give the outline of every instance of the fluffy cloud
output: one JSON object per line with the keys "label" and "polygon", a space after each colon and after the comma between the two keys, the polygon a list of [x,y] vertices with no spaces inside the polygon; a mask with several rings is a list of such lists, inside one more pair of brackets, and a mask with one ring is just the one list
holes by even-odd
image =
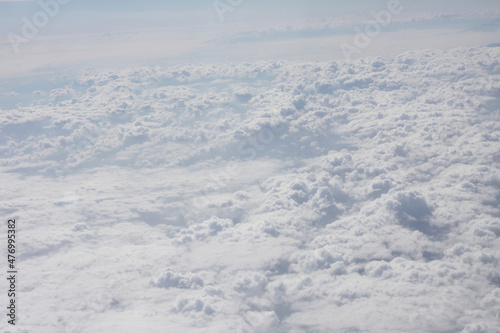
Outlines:
{"label": "fluffy cloud", "polygon": [[22,284],[19,296],[24,316],[18,323],[28,331],[49,332],[58,331],[160,331],[167,326],[178,332],[348,332],[371,331],[496,332],[499,318],[499,157],[498,151],[500,48],[483,48],[409,52],[390,59],[370,58],[347,62],[313,63],[266,62],[234,65],[141,68],[102,73],[90,72],[64,86],[36,93],[41,99],[33,105],[6,110],[0,114],[0,169],[4,183],[2,212],[20,217]]}

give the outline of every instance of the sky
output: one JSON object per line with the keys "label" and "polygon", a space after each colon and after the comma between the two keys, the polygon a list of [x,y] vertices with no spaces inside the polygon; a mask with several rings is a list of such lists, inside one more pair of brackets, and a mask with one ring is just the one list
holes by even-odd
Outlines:
{"label": "sky", "polygon": [[[0,176],[2,180],[0,215],[18,220],[18,324],[14,330],[3,318],[0,331],[17,333],[90,332],[151,332],[236,333],[425,332],[498,333],[500,309],[500,121],[500,47],[466,47],[449,50],[409,51],[390,59],[375,57],[317,63],[270,61],[236,64],[135,67],[116,70],[90,70],[74,79],[26,78],[8,86],[11,92],[0,99]],[[7,290],[7,279],[0,279],[0,290]],[[0,301],[7,304],[6,292]]]}
{"label": "sky", "polygon": [[94,332],[161,332],[238,333],[424,332],[496,333],[500,331],[500,7],[499,1],[358,0],[354,1],[268,1],[258,0],[116,1],[76,0],[0,1],[0,214],[5,221],[0,231],[0,243],[7,241],[7,218],[16,220],[17,297],[6,294],[11,282],[0,278],[1,305],[17,303],[17,327],[12,327],[3,312],[0,331],[13,333]]}
{"label": "sky", "polygon": [[[84,67],[113,68],[146,65],[169,65],[195,63],[217,63],[283,59],[299,61],[325,61],[346,58],[340,45],[352,43],[359,30],[364,31],[367,24],[374,21],[372,14],[387,10],[392,1],[274,1],[270,3],[265,1],[150,1],[64,1],[55,8],[49,0],[39,1],[0,1],[0,77],[5,77],[58,70],[68,72]],[[497,1],[425,1],[395,0],[401,8],[400,12],[391,16],[389,25],[383,26],[379,33],[355,57],[374,55],[394,55],[406,50],[428,47],[450,48],[463,45],[476,46],[499,42],[500,8]],[[41,27],[34,26],[36,32],[25,27],[39,20]],[[50,15],[44,14],[43,8],[49,8]]]}

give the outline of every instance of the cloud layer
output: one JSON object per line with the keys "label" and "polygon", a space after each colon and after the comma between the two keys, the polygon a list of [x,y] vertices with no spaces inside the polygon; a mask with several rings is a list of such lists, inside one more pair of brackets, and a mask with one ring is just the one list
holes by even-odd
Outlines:
{"label": "cloud layer", "polygon": [[0,169],[5,186],[1,209],[4,215],[19,216],[21,250],[20,331],[53,332],[139,331],[208,332],[375,332],[387,331],[428,332],[497,332],[500,315],[500,243],[499,109],[500,47],[410,52],[395,57],[324,63],[258,62],[235,65],[194,65],[130,69],[110,72],[92,71],[51,89],[33,88],[29,106],[15,101],[28,92],[13,89],[0,112]]}

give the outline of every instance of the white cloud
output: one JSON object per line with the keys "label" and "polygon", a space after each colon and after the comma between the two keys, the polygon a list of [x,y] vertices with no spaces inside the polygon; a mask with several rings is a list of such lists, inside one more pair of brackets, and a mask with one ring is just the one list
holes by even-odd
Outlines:
{"label": "white cloud", "polygon": [[498,95],[500,68],[500,49],[482,47],[410,52],[391,58],[376,57],[344,62],[312,63],[264,62],[235,65],[194,65],[88,72],[76,80],[66,79],[52,87],[36,84],[29,93],[14,85],[8,88],[14,99],[32,95],[30,102],[4,104],[0,119],[0,170],[4,184],[1,211],[21,218],[19,236],[21,244],[20,326],[41,332],[66,331],[161,331],[167,326],[174,331],[204,332],[419,331],[493,332],[497,326],[499,306],[500,221],[499,217]]}

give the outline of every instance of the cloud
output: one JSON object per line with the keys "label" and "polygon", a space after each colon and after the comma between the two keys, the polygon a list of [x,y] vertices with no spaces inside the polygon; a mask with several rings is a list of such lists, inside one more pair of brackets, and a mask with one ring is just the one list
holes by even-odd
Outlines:
{"label": "cloud", "polygon": [[[24,315],[18,323],[26,330],[52,331],[158,331],[167,326],[174,331],[206,332],[411,331],[494,331],[498,320],[500,252],[497,245],[500,236],[498,162],[498,96],[500,68],[500,48],[484,47],[407,52],[393,57],[375,57],[349,61],[309,62],[265,61],[239,64],[160,66],[101,71],[92,69],[78,77],[25,87],[12,85],[0,116],[0,170],[5,187],[1,212],[20,218],[22,284],[19,297]],[[24,95],[34,99],[14,102]]]}

